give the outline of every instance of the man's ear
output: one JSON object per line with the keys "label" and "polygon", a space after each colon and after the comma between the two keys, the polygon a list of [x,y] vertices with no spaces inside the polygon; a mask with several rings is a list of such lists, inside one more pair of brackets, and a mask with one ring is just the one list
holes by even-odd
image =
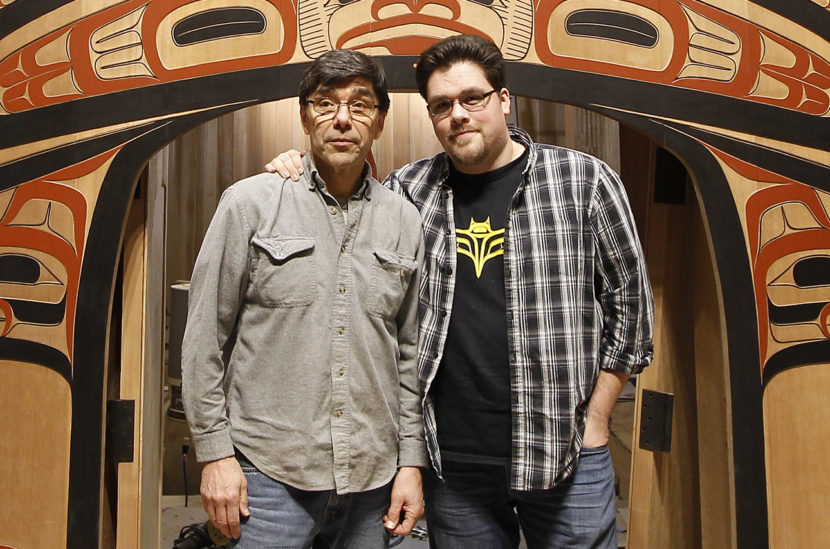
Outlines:
{"label": "man's ear", "polygon": [[382,133],[384,127],[386,115],[388,113],[379,112],[378,114],[377,125],[373,136],[373,140],[377,140]]}
{"label": "man's ear", "polygon": [[299,113],[301,121],[302,126],[305,134],[308,135],[310,134],[310,125],[309,127],[310,122],[307,118],[307,111],[308,113],[307,105],[303,104],[299,104]]}
{"label": "man's ear", "polygon": [[499,92],[499,99],[503,112],[505,116],[509,115],[511,111],[511,106],[510,93],[507,88],[502,88]]}

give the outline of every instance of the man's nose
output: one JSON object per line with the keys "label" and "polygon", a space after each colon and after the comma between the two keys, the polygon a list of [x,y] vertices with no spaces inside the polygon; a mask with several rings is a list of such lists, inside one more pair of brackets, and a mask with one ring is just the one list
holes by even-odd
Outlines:
{"label": "man's nose", "polygon": [[469,119],[469,111],[463,107],[460,100],[455,100],[451,108],[450,115],[453,122],[463,122]]}
{"label": "man's nose", "polygon": [[352,122],[351,115],[348,104],[344,102],[339,104],[334,114],[334,122],[336,127],[341,127],[346,128],[350,127]]}

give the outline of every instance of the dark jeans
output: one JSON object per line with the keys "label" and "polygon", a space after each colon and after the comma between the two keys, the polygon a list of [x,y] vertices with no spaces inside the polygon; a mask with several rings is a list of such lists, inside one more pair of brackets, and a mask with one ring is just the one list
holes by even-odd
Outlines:
{"label": "dark jeans", "polygon": [[444,462],[444,483],[431,471],[424,471],[424,487],[431,549],[516,549],[519,545],[519,527],[529,549],[594,548],[617,549],[614,474],[609,451],[607,447],[582,450],[575,473],[566,481],[549,490],[519,492],[509,489],[509,471],[507,466],[452,462]]}

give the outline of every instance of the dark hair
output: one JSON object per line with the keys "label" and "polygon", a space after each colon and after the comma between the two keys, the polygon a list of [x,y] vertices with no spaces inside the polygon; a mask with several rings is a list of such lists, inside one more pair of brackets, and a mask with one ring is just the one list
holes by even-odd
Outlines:
{"label": "dark hair", "polygon": [[379,62],[364,53],[347,49],[339,49],[326,52],[315,60],[304,73],[301,79],[298,93],[300,105],[305,105],[308,98],[320,85],[331,86],[358,77],[365,78],[371,82],[378,98],[379,110],[384,113],[388,111],[390,103],[383,67]]}
{"label": "dark hair", "polygon": [[506,72],[504,59],[499,49],[492,41],[477,35],[465,35],[461,34],[448,37],[432,45],[422,53],[416,67],[416,80],[419,92],[423,98],[427,99],[427,81],[435,70],[447,68],[457,63],[468,61],[476,64],[482,69],[487,80],[497,91],[506,87]]}

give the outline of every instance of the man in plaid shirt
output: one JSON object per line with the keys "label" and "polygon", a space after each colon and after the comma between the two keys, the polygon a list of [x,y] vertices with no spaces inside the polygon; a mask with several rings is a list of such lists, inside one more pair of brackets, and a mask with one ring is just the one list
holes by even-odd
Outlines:
{"label": "man in plaid shirt", "polygon": [[[524,131],[506,126],[511,107],[503,57],[492,41],[464,34],[444,39],[423,52],[416,67],[416,79],[444,153],[408,165],[390,174],[384,183],[408,198],[421,212],[426,248],[425,271],[420,290],[419,374],[424,404],[425,431],[434,472],[425,472],[424,487],[432,548],[518,548],[520,527],[529,548],[616,547],[614,473],[608,448],[610,414],[627,379],[652,361],[653,298],[642,251],[624,189],[617,175],[602,161],[574,150],[534,143]],[[285,155],[268,166],[287,177],[299,162],[297,155]]]}

